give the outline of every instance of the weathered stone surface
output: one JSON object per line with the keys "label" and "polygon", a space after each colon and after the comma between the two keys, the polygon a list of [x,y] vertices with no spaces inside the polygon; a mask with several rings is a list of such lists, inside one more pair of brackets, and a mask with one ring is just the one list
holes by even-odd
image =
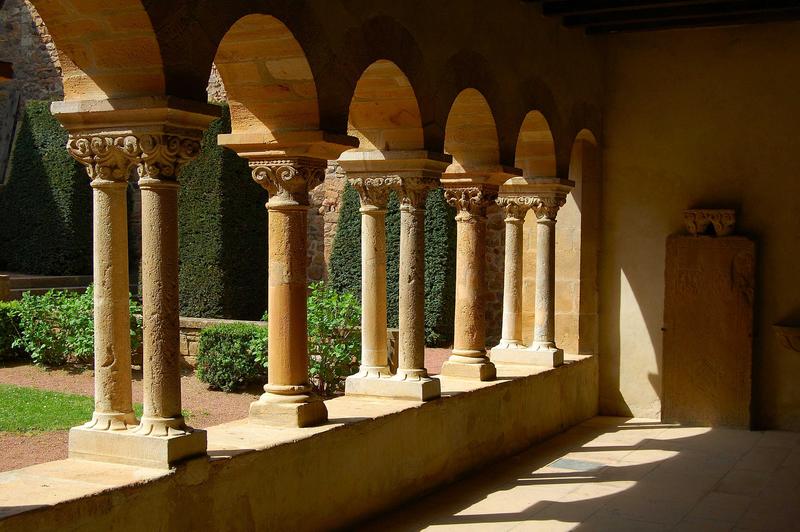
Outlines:
{"label": "weathered stone surface", "polygon": [[701,237],[674,235],[667,239],[665,291],[662,419],[666,421],[715,426],[750,427],[752,372],[753,313],[755,278],[755,243],[746,237]]}

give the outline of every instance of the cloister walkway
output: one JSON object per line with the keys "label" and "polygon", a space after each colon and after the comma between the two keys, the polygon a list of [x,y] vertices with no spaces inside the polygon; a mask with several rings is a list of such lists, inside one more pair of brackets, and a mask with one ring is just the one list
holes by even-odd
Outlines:
{"label": "cloister walkway", "polygon": [[796,530],[800,521],[800,434],[785,432],[754,432],[668,425],[652,420],[596,417],[511,459],[485,469],[457,483],[364,525],[361,530],[478,530],[482,531],[565,530],[693,530],[702,531],[731,530]]}

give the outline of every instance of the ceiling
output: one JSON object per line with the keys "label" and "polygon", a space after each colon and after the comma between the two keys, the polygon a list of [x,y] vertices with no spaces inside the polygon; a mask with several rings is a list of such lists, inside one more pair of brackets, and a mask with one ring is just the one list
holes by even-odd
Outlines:
{"label": "ceiling", "polygon": [[560,17],[564,26],[572,28],[584,28],[587,34],[596,34],[637,31],[648,31],[677,28],[732,25],[791,20],[800,20],[800,0],[595,0],[525,0],[539,5],[546,16]]}

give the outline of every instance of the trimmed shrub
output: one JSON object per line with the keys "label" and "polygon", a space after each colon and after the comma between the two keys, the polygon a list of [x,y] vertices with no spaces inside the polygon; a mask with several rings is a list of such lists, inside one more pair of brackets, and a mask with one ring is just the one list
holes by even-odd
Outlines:
{"label": "trimmed shrub", "polygon": [[357,298],[349,293],[341,293],[324,283],[313,283],[310,287],[310,294],[308,300],[308,329],[309,337],[310,377],[317,393],[329,397],[343,390],[346,377],[357,372],[361,347],[360,326],[361,310]]}
{"label": "trimmed shrub", "polygon": [[47,275],[81,275],[91,273],[92,241],[92,205],[89,179],[83,167],[70,157],[66,149],[67,133],[49,111],[49,101],[28,101],[25,107],[11,152],[8,182],[0,192],[0,263],[0,269]]}
{"label": "trimmed shrub", "polygon": [[212,326],[201,331],[198,350],[196,372],[197,377],[211,388],[229,392],[243,387],[249,383],[266,376],[268,327],[252,324],[238,323]]}
{"label": "trimmed shrub", "polygon": [[206,131],[200,155],[185,167],[180,175],[181,189],[179,199],[180,289],[181,315],[195,317],[257,320],[266,308],[267,279],[267,217],[264,205],[267,200],[267,192],[253,181],[247,162],[232,151],[217,144],[217,134],[231,132],[229,109],[225,105],[221,118],[213,122]]}
{"label": "trimmed shrub", "polygon": [[[93,290],[91,285],[84,294],[64,291],[51,290],[43,295],[37,296],[25,293],[15,312],[19,319],[19,336],[13,341],[13,346],[28,353],[35,364],[43,366],[59,366],[69,363],[91,363],[93,359]],[[132,299],[130,303],[131,325],[131,348],[133,352],[141,345],[142,327],[140,318],[141,306]]]}
{"label": "trimmed shrub", "polygon": [[[425,300],[426,344],[433,346],[447,344],[452,341],[454,313],[455,281],[455,212],[446,204],[442,189],[437,189],[429,193],[426,204],[425,237],[425,281],[426,293]],[[348,185],[345,190],[331,256],[329,271],[330,285],[339,292],[357,294],[360,299],[361,270],[360,253],[361,242],[358,193]],[[400,211],[397,196],[391,193],[386,217],[387,247],[387,317],[389,327],[398,327]]]}
{"label": "trimmed shrub", "polygon": [[360,201],[358,192],[348,182],[344,189],[339,210],[340,214],[331,253],[331,258],[329,266],[329,279],[330,287],[340,293],[349,293],[355,295],[360,301],[361,293],[361,240]]}
{"label": "trimmed shrub", "polygon": [[5,360],[21,358],[26,355],[24,351],[14,346],[14,342],[20,337],[20,326],[18,312],[20,304],[16,301],[0,301],[0,361]]}

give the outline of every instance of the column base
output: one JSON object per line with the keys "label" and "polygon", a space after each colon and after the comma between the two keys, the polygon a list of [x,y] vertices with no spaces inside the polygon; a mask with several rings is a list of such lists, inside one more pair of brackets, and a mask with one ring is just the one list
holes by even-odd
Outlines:
{"label": "column base", "polygon": [[527,345],[523,344],[521,340],[513,340],[501,339],[497,346],[492,349],[504,349],[508,350],[521,349],[527,349]]}
{"label": "column base", "polygon": [[454,350],[452,355],[442,366],[440,374],[444,376],[463,379],[486,381],[496,380],[496,369],[494,365],[485,355],[485,351],[475,352],[480,355],[471,357],[460,355],[457,350]]}
{"label": "column base", "polygon": [[562,349],[551,347],[531,347],[524,349],[505,349],[495,348],[491,350],[490,358],[495,364],[502,365],[510,364],[513,365],[531,365],[549,367],[555,367],[563,365],[564,361],[564,353]]}
{"label": "column base", "polygon": [[423,402],[441,397],[441,385],[439,380],[434,378],[410,376],[401,374],[385,378],[366,378],[356,375],[346,378],[346,395],[356,395],[418,401]]}
{"label": "column base", "polygon": [[328,420],[328,414],[326,406],[320,398],[313,395],[304,395],[292,396],[273,394],[267,392],[258,400],[251,403],[249,411],[249,419],[258,423],[278,427],[301,428],[315,426],[323,424]]}
{"label": "column base", "polygon": [[125,430],[93,430],[82,426],[72,428],[69,433],[69,458],[116,463],[163,469],[168,469],[181,460],[205,455],[207,448],[207,436],[204,430],[188,429],[186,433],[160,437],[137,434],[133,429]]}

